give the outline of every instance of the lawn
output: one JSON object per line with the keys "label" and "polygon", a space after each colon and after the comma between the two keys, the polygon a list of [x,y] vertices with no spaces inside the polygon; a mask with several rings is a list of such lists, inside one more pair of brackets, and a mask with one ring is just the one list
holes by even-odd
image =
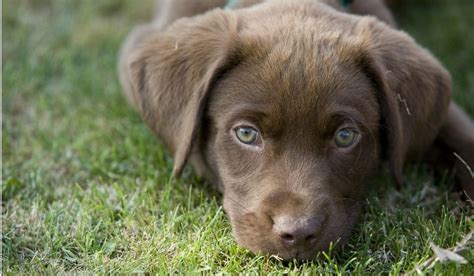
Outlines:
{"label": "lawn", "polygon": [[[395,190],[387,172],[383,170],[373,180],[361,221],[348,245],[342,251],[309,263],[283,263],[272,257],[256,256],[236,244],[232,237],[229,223],[220,205],[221,195],[194,176],[189,167],[180,180],[170,180],[172,161],[161,145],[122,96],[116,74],[117,51],[125,36],[134,25],[150,19],[153,1],[113,0],[5,0],[3,4],[2,149],[2,271],[6,274],[41,272],[55,273],[84,271],[93,273],[168,272],[278,272],[378,274],[394,274],[423,272],[431,274],[474,275],[474,248],[472,243],[463,245],[464,249],[460,254],[470,263],[466,264],[434,262],[431,266],[423,263],[434,257],[430,242],[444,248],[452,248],[474,229],[472,205],[459,200],[459,194],[452,191],[453,177],[448,173],[435,177],[430,169],[421,164],[413,164],[407,171],[407,185],[400,191]],[[470,0],[407,1],[395,10],[400,26],[433,52],[452,73],[454,84],[454,97],[470,114],[474,116],[474,3]]]}

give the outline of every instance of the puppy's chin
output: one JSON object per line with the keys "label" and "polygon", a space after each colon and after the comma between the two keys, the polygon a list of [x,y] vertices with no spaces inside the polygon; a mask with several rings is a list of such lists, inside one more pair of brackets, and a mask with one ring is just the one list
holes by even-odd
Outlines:
{"label": "puppy's chin", "polygon": [[274,232],[273,221],[267,216],[258,214],[257,212],[245,212],[238,207],[232,204],[226,204],[227,213],[231,221],[233,234],[238,244],[250,250],[256,254],[269,256],[274,255],[286,261],[296,260],[305,261],[310,261],[316,259],[319,253],[332,251],[340,249],[347,241],[352,229],[356,222],[360,214],[361,206],[360,202],[352,202],[343,206],[340,204],[332,204],[328,209],[329,214],[317,238],[312,241],[303,243],[296,245],[289,245],[282,241],[281,237]]}

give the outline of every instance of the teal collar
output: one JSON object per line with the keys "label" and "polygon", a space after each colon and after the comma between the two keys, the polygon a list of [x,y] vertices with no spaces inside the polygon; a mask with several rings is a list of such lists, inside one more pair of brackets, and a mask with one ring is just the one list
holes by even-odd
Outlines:
{"label": "teal collar", "polygon": [[[229,0],[224,8],[225,9],[230,10],[234,9],[237,5],[239,1],[240,0]],[[350,8],[351,3],[352,5],[353,0],[339,0],[341,5],[345,8]]]}
{"label": "teal collar", "polygon": [[351,4],[352,4],[353,0],[340,0],[340,4],[345,8],[350,8]]}
{"label": "teal collar", "polygon": [[224,9],[229,10],[231,10],[235,8],[238,3],[239,0],[228,0],[228,1],[225,7],[224,8]]}

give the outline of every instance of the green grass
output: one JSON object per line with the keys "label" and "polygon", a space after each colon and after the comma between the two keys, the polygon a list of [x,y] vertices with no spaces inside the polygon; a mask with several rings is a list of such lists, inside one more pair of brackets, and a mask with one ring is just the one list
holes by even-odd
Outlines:
{"label": "green grass", "polygon": [[[411,271],[433,255],[429,242],[444,248],[453,247],[467,233],[473,230],[472,208],[451,191],[452,176],[434,179],[431,171],[421,165],[411,166],[407,174],[408,185],[399,192],[394,190],[386,172],[382,172],[373,182],[362,219],[349,244],[339,253],[312,263],[284,264],[273,258],[255,256],[235,243],[232,237],[229,223],[220,206],[221,196],[198,179],[187,169],[182,179],[170,183],[172,161],[152,134],[122,96],[116,76],[117,50],[124,37],[133,26],[151,17],[152,1],[120,0],[6,0],[3,4],[3,45],[2,158],[2,273],[61,272],[84,271],[96,273],[101,272],[266,272],[370,273],[397,274]],[[402,27],[432,51],[453,74],[455,97],[470,114],[474,115],[474,5],[470,0],[410,1],[396,11]],[[470,264],[440,263],[422,272],[440,274],[473,275],[474,248],[470,246],[462,254]]]}

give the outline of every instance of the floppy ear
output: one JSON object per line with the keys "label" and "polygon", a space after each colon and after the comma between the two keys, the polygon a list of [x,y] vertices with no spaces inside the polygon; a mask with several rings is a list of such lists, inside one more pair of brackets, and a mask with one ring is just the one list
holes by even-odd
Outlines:
{"label": "floppy ear", "polygon": [[174,175],[179,176],[191,151],[209,91],[221,72],[226,69],[230,59],[229,48],[237,31],[237,23],[231,12],[215,10],[199,16],[178,20],[164,31],[159,31],[157,26],[150,25],[140,27],[130,35],[123,48],[119,68],[122,85],[128,97],[147,123],[161,138],[167,147],[175,156]]}
{"label": "floppy ear", "polygon": [[438,134],[446,116],[451,94],[451,79],[449,74],[437,60],[426,50],[416,44],[414,40],[404,33],[393,29],[371,18],[363,18],[356,26],[357,31],[364,41],[365,56],[362,60],[363,66],[377,88],[377,94],[381,108],[383,137],[388,146],[381,144],[382,148],[386,148],[392,174],[398,186],[402,185],[403,179],[402,169],[407,159],[416,158],[430,147]]}

